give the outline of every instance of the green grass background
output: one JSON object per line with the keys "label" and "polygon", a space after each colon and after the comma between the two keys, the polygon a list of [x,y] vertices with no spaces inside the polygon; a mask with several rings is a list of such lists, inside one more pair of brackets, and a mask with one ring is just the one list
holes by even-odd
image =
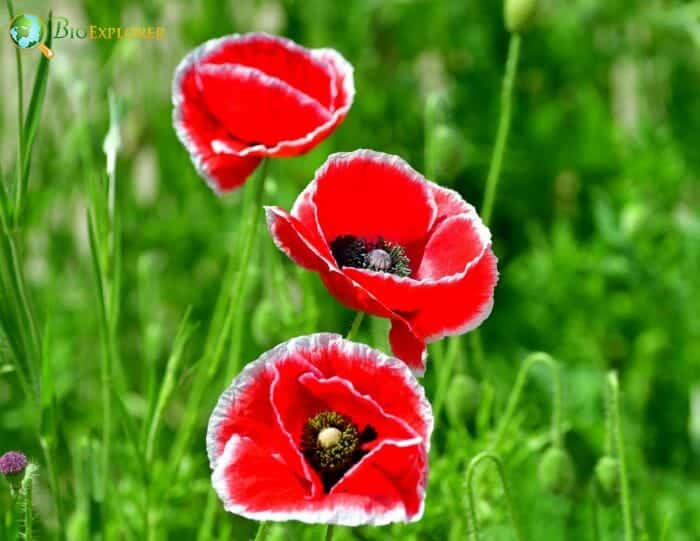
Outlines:
{"label": "green grass background", "polygon": [[[329,139],[305,156],[271,162],[265,202],[288,208],[330,152],[364,147],[394,153],[480,206],[499,112],[499,96],[508,40],[498,1],[360,0],[99,1],[15,1],[15,11],[68,17],[73,26],[165,26],[166,38],[160,42],[57,40],[32,160],[24,220],[14,233],[43,341],[43,356],[51,385],[53,457],[70,539],[145,539],[145,485],[159,486],[151,505],[151,539],[249,539],[256,524],[225,513],[212,496],[203,442],[206,420],[218,395],[228,383],[222,374],[208,387],[187,452],[174,466],[171,451],[180,428],[230,253],[237,250],[242,191],[219,200],[197,176],[171,125],[170,85],[174,68],[188,50],[206,39],[234,32],[265,30],[288,36],[308,47],[336,47],[355,67],[356,99],[347,119]],[[494,311],[481,330],[482,359],[467,336],[457,343],[457,370],[473,377],[479,392],[463,402],[449,392],[434,435],[425,515],[420,523],[379,528],[336,529],[335,539],[463,540],[467,538],[465,470],[470,459],[488,446],[522,360],[530,351],[548,351],[562,364],[564,441],[576,464],[577,486],[568,498],[548,494],[538,481],[537,463],[548,442],[552,384],[545,370],[535,369],[500,450],[527,540],[595,540],[591,476],[606,439],[603,400],[606,371],[619,370],[635,539],[700,540],[700,1],[543,0],[533,29],[524,36],[514,98],[514,118],[491,226],[501,274]],[[242,359],[249,360],[286,338],[315,331],[347,332],[354,316],[328,295],[317,277],[298,269],[278,252],[261,226],[245,302],[236,312],[242,324]],[[107,482],[101,476],[101,329],[86,217],[87,208],[100,217],[106,193],[104,139],[110,124],[109,93],[115,98],[121,142],[116,171],[116,198],[122,236],[113,347],[123,367],[122,411],[115,408]],[[35,492],[36,532],[41,540],[55,537],[57,520],[34,423],[38,412],[19,387],[8,337],[0,332],[0,452],[23,448],[40,466]],[[125,436],[125,416],[142,442],[179,323],[189,306],[195,327],[181,355],[173,392],[155,442],[148,481],[144,480]],[[12,194],[17,153],[17,83],[14,46],[4,37],[0,42],[0,157],[3,184]],[[477,510],[484,539],[514,539],[497,476],[477,475]],[[599,539],[622,539],[621,509],[615,506],[598,509]],[[271,528],[269,539],[319,539],[321,529],[292,524]],[[371,318],[360,329],[359,339],[388,352],[385,322]],[[434,346],[424,383],[431,398],[444,368],[445,343]],[[40,53],[22,52],[26,109]],[[0,483],[0,510],[9,509],[9,494]],[[104,488],[111,502],[106,514],[99,501]],[[104,230],[97,243],[107,246]]]}

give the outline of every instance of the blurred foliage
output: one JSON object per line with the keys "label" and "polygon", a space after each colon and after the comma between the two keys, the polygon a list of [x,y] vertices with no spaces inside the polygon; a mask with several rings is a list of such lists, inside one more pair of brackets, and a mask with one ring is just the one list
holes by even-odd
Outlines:
{"label": "blurred foliage", "polygon": [[[502,449],[522,524],[529,539],[592,539],[594,466],[604,451],[603,381],[606,370],[619,370],[637,538],[690,541],[700,538],[700,139],[700,1],[660,0],[542,0],[533,28],[525,35],[516,88],[513,125],[495,208],[493,230],[501,277],[494,311],[481,330],[484,361],[472,353],[474,340],[460,339],[459,368],[479,394],[479,405],[460,408],[451,403],[436,424],[425,518],[419,523],[381,528],[337,529],[336,539],[464,540],[467,534],[464,471],[469,459],[488,445],[523,356],[533,350],[548,351],[563,364],[566,446],[573,457],[577,486],[570,497],[549,495],[537,481],[537,464],[548,445],[549,382],[537,369]],[[265,30],[287,36],[309,47],[334,46],[355,65],[357,96],[348,118],[332,137],[306,156],[272,163],[266,202],[288,208],[329,152],[366,147],[400,155],[479,207],[498,115],[498,100],[507,44],[500,2],[404,0],[288,0],[184,1],[96,0],[43,2],[27,0],[21,10],[66,16],[76,25],[163,25],[167,33],[163,42],[56,40],[44,112],[32,163],[24,261],[41,322],[51,328],[50,352],[58,411],[57,469],[70,519],[71,539],[95,538],[94,464],[100,446],[98,325],[85,220],[88,178],[102,178],[102,142],[109,126],[108,91],[120,100],[123,145],[117,163],[117,194],[123,230],[123,288],[118,336],[128,384],[125,406],[136,419],[146,416],[149,372],[163,373],[179,321],[188,306],[199,325],[186,349],[185,367],[156,448],[166,457],[187,400],[191,369],[204,340],[230,248],[236,243],[241,193],[218,200],[195,173],[171,126],[170,84],[173,70],[186,51],[204,40],[226,33]],[[318,279],[290,264],[262,233],[246,313],[244,358],[250,359],[285,338],[319,330],[346,332],[354,316],[329,297]],[[253,523],[225,514],[211,496],[202,433],[215,398],[228,382],[222,380],[207,398],[195,440],[157,513],[157,539],[194,539],[200,524],[212,524],[200,539],[244,539],[255,532]],[[0,450],[23,448],[41,464],[39,444],[27,423],[31,412],[13,376],[3,338],[0,333]],[[112,526],[114,539],[139,539],[143,486],[124,442],[117,443],[114,492],[122,507]],[[16,139],[14,50],[6,39],[0,48],[0,159],[8,187],[14,170]],[[497,477],[486,471],[477,477],[478,517],[488,540],[512,539]],[[622,525],[618,506],[597,509],[603,539],[619,538]],[[41,476],[35,503],[48,539],[56,520]],[[270,539],[310,539],[320,531],[294,524],[272,527]],[[359,338],[386,350],[386,323],[373,320],[363,328]],[[434,395],[446,344],[435,344],[425,386]],[[26,90],[40,55],[23,53]],[[6,490],[0,490],[1,509],[8,505]],[[430,114],[431,99],[440,102],[437,114]],[[168,465],[157,460],[153,478]]]}

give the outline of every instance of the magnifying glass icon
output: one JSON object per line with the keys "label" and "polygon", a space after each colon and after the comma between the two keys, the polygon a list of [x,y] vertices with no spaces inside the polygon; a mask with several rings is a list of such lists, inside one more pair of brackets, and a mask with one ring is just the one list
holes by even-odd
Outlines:
{"label": "magnifying glass icon", "polygon": [[51,59],[54,54],[52,50],[44,44],[47,34],[47,27],[43,20],[32,14],[19,14],[12,19],[9,28],[9,34],[12,41],[19,49],[31,49],[37,47],[47,59]]}

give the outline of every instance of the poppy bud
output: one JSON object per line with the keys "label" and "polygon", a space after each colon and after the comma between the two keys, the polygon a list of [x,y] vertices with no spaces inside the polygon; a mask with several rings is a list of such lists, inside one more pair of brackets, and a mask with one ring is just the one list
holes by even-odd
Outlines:
{"label": "poppy bud", "polygon": [[18,451],[9,451],[0,457],[0,473],[5,476],[8,481],[13,492],[20,489],[23,477],[28,464],[26,456],[22,453]]}
{"label": "poppy bud", "polygon": [[537,10],[537,0],[505,0],[504,15],[506,28],[511,32],[520,33],[526,30],[532,21]]}
{"label": "poppy bud", "polygon": [[446,411],[449,421],[454,425],[458,425],[462,424],[474,414],[478,408],[480,396],[480,387],[474,379],[465,374],[457,374],[452,380],[449,386],[445,404]]}
{"label": "poppy bud", "polygon": [[569,493],[573,487],[576,475],[572,459],[565,449],[555,446],[550,448],[543,454],[538,467],[538,474],[541,485],[548,491],[554,494],[561,495],[565,495]]}
{"label": "poppy bud", "polygon": [[609,505],[613,504],[618,498],[620,488],[619,465],[618,460],[610,456],[602,456],[595,467],[595,479],[599,500],[603,503]]}

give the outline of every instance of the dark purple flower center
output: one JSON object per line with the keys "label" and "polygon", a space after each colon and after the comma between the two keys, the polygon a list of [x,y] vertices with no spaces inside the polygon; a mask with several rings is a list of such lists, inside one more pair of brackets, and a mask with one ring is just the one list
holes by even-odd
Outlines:
{"label": "dark purple flower center", "polygon": [[342,478],[344,474],[367,453],[361,449],[363,444],[376,439],[377,435],[375,430],[369,425],[360,433],[357,427],[348,417],[333,411],[324,411],[308,419],[303,428],[301,438],[300,448],[307,461],[319,474],[322,480],[325,492],[329,492],[332,487]]}
{"label": "dark purple flower center", "polygon": [[9,451],[0,457],[0,473],[7,475],[19,473],[23,471],[27,466],[28,462],[26,457],[23,453],[16,451]]}
{"label": "dark purple flower center", "polygon": [[410,261],[403,247],[397,244],[386,241],[380,237],[374,242],[351,235],[341,235],[330,243],[331,251],[339,266],[359,268],[388,273],[404,277],[411,275]]}

